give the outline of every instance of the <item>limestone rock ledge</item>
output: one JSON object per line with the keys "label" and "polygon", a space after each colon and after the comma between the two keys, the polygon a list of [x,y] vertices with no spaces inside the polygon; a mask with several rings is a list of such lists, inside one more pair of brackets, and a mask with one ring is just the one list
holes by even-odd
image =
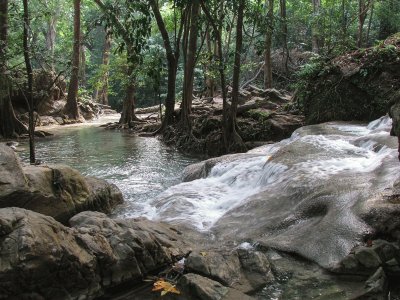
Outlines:
{"label": "limestone rock ledge", "polygon": [[73,215],[85,210],[93,210],[110,213],[116,205],[123,202],[122,194],[116,186],[101,179],[83,176],[77,171],[67,166],[59,165],[22,166],[18,158],[12,149],[4,144],[0,144],[0,208],[11,207],[19,207],[35,211],[53,217],[57,220],[65,224]]}
{"label": "limestone rock ledge", "polygon": [[180,233],[166,225],[145,220],[114,220],[99,212],[83,212],[73,217],[70,221],[71,227],[66,227],[50,217],[20,208],[6,208],[0,210],[0,299],[92,299],[102,295],[107,288],[113,287],[122,283],[140,281],[149,273],[156,271],[165,266],[186,255],[191,249],[184,243]]}

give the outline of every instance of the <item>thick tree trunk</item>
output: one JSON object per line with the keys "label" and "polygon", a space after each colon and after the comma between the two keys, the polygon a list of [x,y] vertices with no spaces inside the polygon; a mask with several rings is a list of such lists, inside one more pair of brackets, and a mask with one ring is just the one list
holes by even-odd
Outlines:
{"label": "thick tree trunk", "polygon": [[109,28],[105,28],[105,33],[106,31],[102,60],[102,67],[104,71],[102,75],[100,88],[95,91],[96,95],[95,100],[100,103],[106,105],[108,105],[108,97],[109,75],[109,67],[110,59],[111,45],[112,41],[111,32]]}
{"label": "thick tree trunk", "polygon": [[134,66],[132,62],[134,54],[133,48],[128,46],[127,53],[127,74],[128,82],[126,88],[126,94],[125,98],[123,102],[123,108],[119,122],[120,125],[128,125],[128,127],[133,127],[133,121],[141,121],[135,114],[135,99],[136,81],[134,77]]}
{"label": "thick tree trunk", "polygon": [[247,150],[245,146],[242,139],[236,130],[237,126],[236,115],[237,117],[237,109],[239,101],[239,91],[241,64],[241,56],[243,40],[243,23],[245,4],[245,0],[240,0],[238,7],[238,12],[236,32],[236,41],[234,62],[233,75],[232,94],[232,98],[229,116],[228,129],[225,133],[228,146],[227,152],[238,151],[242,151]]}
{"label": "thick tree trunk", "polygon": [[320,52],[321,40],[320,42],[321,36],[320,32],[319,26],[320,28],[319,21],[319,17],[321,5],[321,0],[312,0],[313,8],[313,15],[314,21],[313,19],[312,34],[312,50],[315,54]]}
{"label": "thick tree trunk", "polygon": [[268,0],[268,11],[267,16],[268,22],[268,26],[265,39],[265,43],[264,64],[264,86],[267,90],[267,88],[272,88],[273,82],[272,65],[271,52],[272,44],[272,40],[274,21],[273,8],[274,10],[274,0]]}
{"label": "thick tree trunk", "polygon": [[33,90],[33,74],[31,62],[30,57],[29,36],[29,32],[30,24],[29,15],[28,0],[23,0],[24,14],[23,45],[25,62],[28,80],[28,94],[27,94],[29,106],[29,135],[30,157],[30,163],[34,165],[36,161],[35,156],[35,143],[34,126],[35,128],[34,121],[34,113]]}
{"label": "thick tree trunk", "polygon": [[71,77],[69,85],[67,101],[64,111],[68,116],[69,118],[77,120],[79,117],[79,113],[77,101],[78,91],[79,77],[80,55],[80,44],[81,40],[80,35],[80,0],[74,0],[74,44],[73,48],[72,69]]}
{"label": "thick tree trunk", "polygon": [[[128,68],[127,75],[128,79],[129,77],[129,82],[126,88],[126,94],[125,98],[123,102],[123,107],[120,120],[119,119],[119,124],[124,125],[128,125],[128,127],[132,127],[133,126],[133,122],[136,118],[134,113],[135,103],[134,105],[135,99],[135,83],[132,77],[133,70],[133,66],[129,66]],[[129,60],[128,63],[129,65]]]}
{"label": "thick tree trunk", "polygon": [[189,116],[191,112],[192,101],[193,93],[194,71],[196,60],[197,37],[198,31],[199,0],[193,0],[191,6],[190,30],[188,38],[188,43],[184,76],[183,102],[181,119],[184,130],[189,130],[191,129]]}
{"label": "thick tree trunk", "polygon": [[27,129],[16,117],[12,105],[10,95],[10,83],[9,78],[7,74],[7,58],[6,58],[8,43],[8,0],[0,0],[0,134],[5,138],[12,138],[18,135],[23,133],[27,133]]}

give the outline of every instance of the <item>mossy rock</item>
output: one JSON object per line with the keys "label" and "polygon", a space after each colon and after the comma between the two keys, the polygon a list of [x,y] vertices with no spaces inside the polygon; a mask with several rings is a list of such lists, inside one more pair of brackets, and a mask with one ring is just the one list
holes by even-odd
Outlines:
{"label": "mossy rock", "polygon": [[299,87],[298,100],[302,107],[306,118],[306,123],[310,124],[336,120],[346,121],[351,120],[370,121],[380,117],[388,112],[393,94],[400,90],[400,39],[399,34],[392,37],[375,47],[355,51],[333,59],[327,62],[318,62],[308,66],[301,72]]}

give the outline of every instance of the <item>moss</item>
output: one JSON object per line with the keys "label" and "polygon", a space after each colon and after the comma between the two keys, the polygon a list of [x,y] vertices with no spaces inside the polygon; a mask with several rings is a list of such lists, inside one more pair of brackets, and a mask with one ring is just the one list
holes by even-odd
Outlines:
{"label": "moss", "polygon": [[258,121],[263,122],[264,122],[271,117],[270,112],[271,111],[259,109],[251,109],[244,114],[246,117],[251,118]]}

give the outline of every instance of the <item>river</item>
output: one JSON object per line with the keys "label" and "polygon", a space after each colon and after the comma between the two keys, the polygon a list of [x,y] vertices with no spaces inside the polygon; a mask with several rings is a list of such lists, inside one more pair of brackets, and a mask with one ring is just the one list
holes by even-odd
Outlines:
{"label": "river", "polygon": [[[68,164],[87,175],[100,177],[116,184],[123,192],[126,202],[117,209],[113,216],[125,218],[143,216],[153,219],[191,227],[199,231],[207,231],[217,245],[232,241],[234,245],[260,246],[297,254],[330,270],[358,245],[386,222],[381,216],[389,216],[391,212],[396,213],[397,206],[386,203],[383,196],[391,191],[395,182],[399,183],[400,166],[397,157],[397,139],[389,136],[391,121],[387,116],[368,124],[336,122],[303,127],[295,131],[290,139],[254,149],[240,156],[229,156],[221,159],[195,180],[181,183],[185,167],[191,164],[199,162],[198,158],[186,156],[166,146],[157,139],[137,137],[125,132],[104,130],[98,126],[104,119],[90,124],[52,128],[53,138],[37,139],[37,158],[44,162]],[[289,279],[267,287],[257,295],[259,299],[310,299],[322,294],[331,295],[332,289],[341,293],[336,299],[347,299],[353,289],[352,284],[340,283],[301,262],[290,263],[290,267],[301,269]],[[22,157],[27,160],[27,147],[25,143]],[[193,170],[200,170],[207,164],[199,163]],[[306,280],[303,273],[308,271]],[[296,268],[293,264],[303,264]]]}

